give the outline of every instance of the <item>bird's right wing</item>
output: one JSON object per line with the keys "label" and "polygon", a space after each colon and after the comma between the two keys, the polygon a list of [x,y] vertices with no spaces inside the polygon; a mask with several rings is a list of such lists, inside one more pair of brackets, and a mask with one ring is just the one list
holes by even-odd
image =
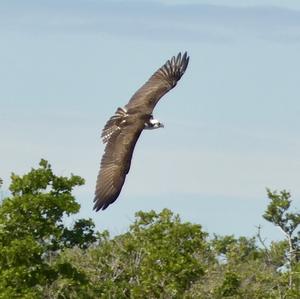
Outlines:
{"label": "bird's right wing", "polygon": [[104,142],[107,142],[104,154],[101,161],[101,167],[97,179],[94,203],[94,209],[97,211],[101,209],[103,210],[116,200],[122,189],[126,176],[129,171],[132,157],[135,145],[144,127],[145,120],[141,118],[137,118],[131,119],[122,108],[118,108],[115,115],[110,118],[103,130],[102,137]]}
{"label": "bird's right wing", "polygon": [[189,59],[186,52],[182,56],[180,52],[176,57],[174,56],[169,60],[151,76],[149,80],[134,94],[128,103],[125,107],[129,110],[132,109],[132,110],[136,109],[141,110],[146,113],[152,113],[153,110],[160,98],[173,88],[174,88],[184,73],[188,65]]}

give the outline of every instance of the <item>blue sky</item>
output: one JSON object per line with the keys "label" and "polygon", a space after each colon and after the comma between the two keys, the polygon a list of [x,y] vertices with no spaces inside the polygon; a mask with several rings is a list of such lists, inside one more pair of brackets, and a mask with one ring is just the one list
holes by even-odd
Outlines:
{"label": "blue sky", "polygon": [[[4,179],[3,194],[7,194],[10,172],[25,173],[42,158],[48,159],[58,174],[67,175],[72,172],[86,178],[86,185],[76,190],[77,197],[82,206],[79,217],[92,217],[100,230],[108,228],[113,234],[124,232],[133,219],[135,211],[168,208],[178,213],[186,220],[202,224],[205,230],[220,234],[253,235],[260,223],[267,239],[280,238],[280,232],[266,223],[261,216],[267,204],[265,188],[291,190],[295,203],[295,208],[299,209],[300,187],[299,95],[300,45],[300,6],[298,1],[100,1],[92,0],[24,1],[3,1],[0,5],[0,33],[1,37],[0,58],[1,102],[0,119],[2,143],[0,148],[1,166],[0,176]],[[177,87],[165,96],[155,110],[155,116],[165,124],[165,129],[144,132],[136,148],[131,170],[122,193],[116,203],[103,212],[93,213],[92,208],[94,186],[103,149],[100,138],[102,127],[117,107],[125,105],[131,96],[148,78],[159,67],[171,56],[186,50],[190,53],[189,68]]]}

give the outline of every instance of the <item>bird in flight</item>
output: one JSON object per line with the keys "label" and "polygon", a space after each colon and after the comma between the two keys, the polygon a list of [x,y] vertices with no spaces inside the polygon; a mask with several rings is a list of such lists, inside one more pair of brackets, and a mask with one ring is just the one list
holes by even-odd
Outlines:
{"label": "bird in flight", "polygon": [[154,129],[163,127],[163,124],[154,118],[152,114],[153,110],[160,98],[173,88],[174,88],[184,73],[189,63],[189,58],[185,52],[182,56],[180,52],[176,57],[174,56],[169,60],[151,76],[147,82],[134,94],[124,108],[118,108],[115,113],[107,122],[103,129],[101,137],[106,146],[101,162],[100,170],[97,178],[94,202],[94,210],[104,210],[118,198],[130,168],[133,152],[137,141],[141,133],[145,129]]}

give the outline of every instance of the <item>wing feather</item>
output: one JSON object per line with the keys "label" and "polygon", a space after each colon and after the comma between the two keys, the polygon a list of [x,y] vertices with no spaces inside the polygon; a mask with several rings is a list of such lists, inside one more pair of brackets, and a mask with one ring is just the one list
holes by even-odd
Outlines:
{"label": "wing feather", "polygon": [[108,120],[105,126],[102,131],[101,137],[102,137],[104,143],[106,143],[114,134],[118,134],[125,122],[128,115],[125,109],[119,107],[116,111],[114,115]]}
{"label": "wing feather", "polygon": [[187,67],[189,62],[189,58],[185,52],[182,56],[180,52],[176,57],[174,56],[169,60],[151,76],[149,80],[134,94],[126,106],[127,110],[142,110],[146,113],[152,113],[153,110],[160,98],[173,88],[174,88],[184,73]]}
{"label": "wing feather", "polygon": [[100,170],[97,178],[94,202],[94,209],[97,211],[101,209],[103,210],[116,200],[120,193],[125,181],[125,178],[130,169],[131,161],[135,145],[144,127],[144,119],[129,119],[128,122],[125,124],[108,139],[104,154],[102,158]]}

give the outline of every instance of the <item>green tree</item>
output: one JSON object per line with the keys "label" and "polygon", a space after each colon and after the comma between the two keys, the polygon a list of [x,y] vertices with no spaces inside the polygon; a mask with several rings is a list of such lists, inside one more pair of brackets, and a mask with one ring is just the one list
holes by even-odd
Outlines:
{"label": "green tree", "polygon": [[79,176],[71,175],[70,177],[56,176],[53,172],[49,163],[45,160],[41,160],[39,167],[22,176],[12,173],[10,189],[12,196],[4,199],[0,207],[0,298],[44,298],[43,289],[61,277],[69,280],[70,284],[79,282],[83,285],[87,282],[84,275],[70,264],[65,262],[56,262],[58,254],[68,247],[75,246],[86,247],[91,243],[95,242],[96,238],[93,231],[93,223],[89,220],[80,220],[76,222],[73,228],[66,228],[63,222],[63,216],[77,213],[80,207],[72,194],[73,188],[84,184],[84,180]]}
{"label": "green tree", "polygon": [[292,298],[300,298],[300,233],[299,229],[300,221],[300,213],[294,212],[295,213],[290,212],[292,202],[290,193],[285,190],[278,192],[267,189],[267,191],[270,202],[263,216],[268,221],[278,227],[285,237],[286,241],[281,243],[281,252],[285,253],[282,265],[287,268],[282,270],[287,274],[289,291],[286,295],[290,296],[296,296]]}
{"label": "green tree", "polygon": [[232,298],[236,299],[241,298],[249,299],[256,298],[278,298],[278,292],[274,286],[276,287],[276,283],[280,278],[280,276],[273,267],[266,264],[265,252],[257,246],[255,237],[251,238],[242,237],[236,238],[233,236],[215,236],[209,243],[211,249],[214,254],[215,259],[215,263],[211,264],[207,270],[204,277],[193,285],[191,289],[186,291],[185,298],[204,298],[211,299]]}
{"label": "green tree", "polygon": [[178,215],[174,215],[170,210],[164,209],[160,214],[153,211],[147,212],[137,212],[135,221],[128,232],[111,239],[106,231],[101,235],[99,244],[90,248],[86,251],[75,249],[65,252],[64,256],[66,260],[85,272],[89,278],[94,289],[95,298],[182,298],[185,291],[196,281],[203,277],[212,258],[206,242],[207,234],[202,231],[201,226],[189,223],[182,223]]}
{"label": "green tree", "polygon": [[268,190],[268,197],[270,201],[263,216],[265,220],[269,221],[279,228],[286,240],[274,242],[267,246],[261,235],[261,230],[260,226],[256,238],[247,238],[243,237],[237,238],[233,236],[216,236],[211,242],[211,248],[215,255],[217,262],[209,268],[206,275],[187,292],[188,298],[212,298],[216,299],[221,298],[278,298],[282,299],[287,298],[300,298],[300,290],[299,286],[300,274],[299,252],[300,238],[299,228],[300,220],[300,214],[295,212],[291,212],[291,206],[292,202],[290,193],[284,190],[278,193]]}
{"label": "green tree", "polygon": [[11,196],[3,200],[0,206],[0,298],[44,298],[49,299],[74,298],[179,298],[192,299],[196,298],[217,299],[227,298],[234,299],[293,299],[300,298],[300,259],[299,255],[300,241],[300,213],[291,212],[292,199],[287,191],[275,192],[268,191],[269,203],[263,216],[266,220],[279,227],[285,238],[283,241],[271,242],[268,246],[263,239],[260,226],[256,236],[251,238],[230,236],[213,236],[210,240],[200,225],[180,221],[179,216],[166,209],[158,213],[153,211],[136,213],[135,220],[126,233],[111,238],[108,232],[96,233],[92,219],[78,219],[71,228],[64,225],[63,217],[79,212],[79,206],[72,194],[73,188],[84,183],[82,178],[72,175],[70,177],[56,176],[47,161],[41,160],[39,167],[22,176],[12,174],[10,188]]}

